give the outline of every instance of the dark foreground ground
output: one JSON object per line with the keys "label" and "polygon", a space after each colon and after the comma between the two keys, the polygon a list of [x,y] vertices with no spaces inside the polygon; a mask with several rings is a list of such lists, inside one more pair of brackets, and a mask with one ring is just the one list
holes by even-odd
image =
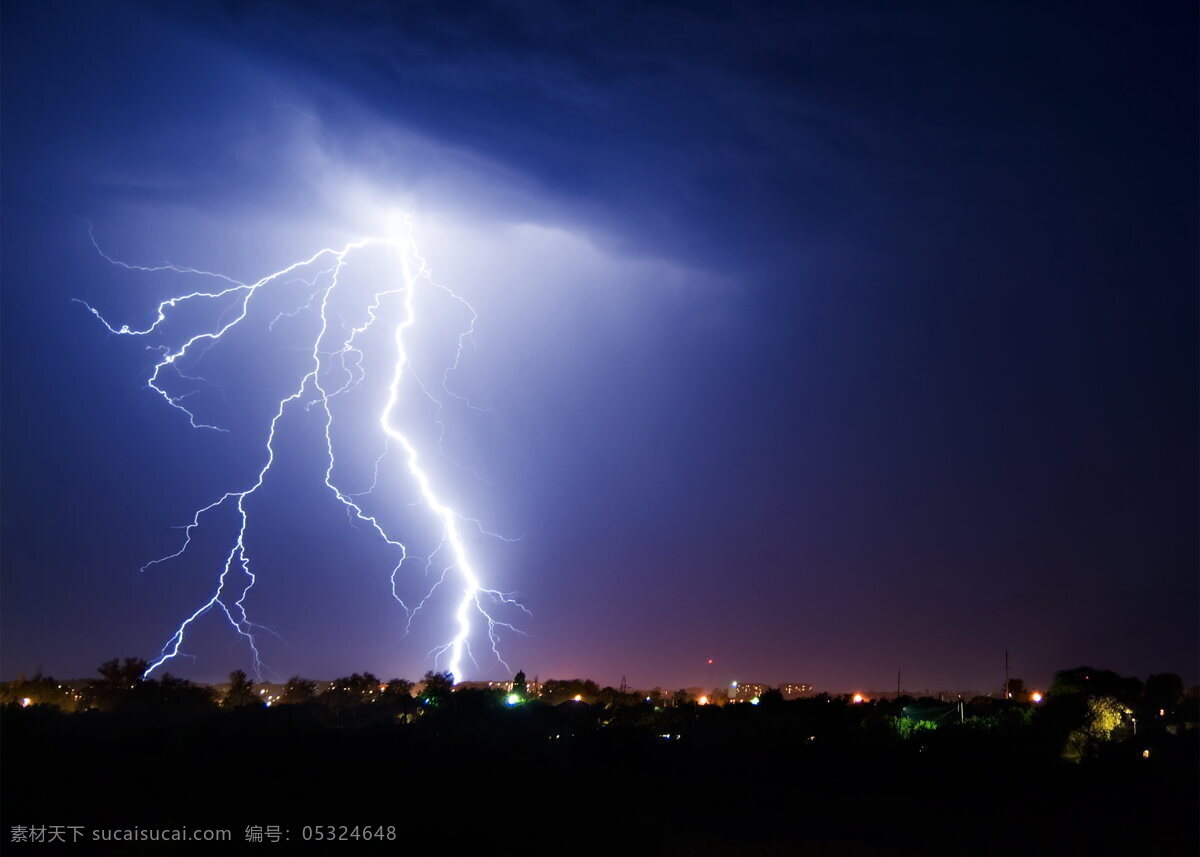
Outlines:
{"label": "dark foreground ground", "polygon": [[[218,713],[185,719],[9,708],[2,711],[2,830],[4,854],[286,854],[327,852],[357,854],[517,853],[903,855],[932,854],[1197,855],[1198,755],[1195,731],[1160,742],[1148,760],[1131,743],[1079,764],[1064,761],[1027,741],[933,735],[927,740],[878,740],[867,734],[813,739],[786,730],[774,732],[767,711],[751,731],[708,729],[702,714],[680,716],[671,739],[613,722],[608,728],[578,728],[567,709],[476,712],[465,718],[424,718],[413,725],[320,723],[299,708]],[[228,828],[232,842],[188,843],[95,841],[95,830],[136,828]],[[83,842],[63,844],[14,842],[14,827],[82,826]],[[281,842],[246,842],[247,827],[279,825]],[[340,842],[312,841],[331,826]]]}

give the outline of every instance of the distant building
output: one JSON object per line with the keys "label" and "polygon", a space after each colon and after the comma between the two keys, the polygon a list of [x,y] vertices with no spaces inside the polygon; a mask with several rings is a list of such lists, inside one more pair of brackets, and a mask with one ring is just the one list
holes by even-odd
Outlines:
{"label": "distant building", "polygon": [[810,696],[813,692],[813,686],[805,683],[785,683],[776,687],[762,683],[752,682],[736,682],[729,688],[729,702],[750,702],[756,699],[761,699],[768,691],[778,690],[785,700],[790,700]]}
{"label": "distant building", "polygon": [[[485,690],[500,691],[504,693],[510,693],[513,689],[513,681],[462,681],[454,685],[454,690]],[[540,684],[534,680],[526,680],[526,697],[531,698],[540,696]]]}
{"label": "distant building", "polygon": [[754,699],[760,698],[767,690],[771,689],[769,685],[752,682],[734,682],[730,689],[729,698],[730,702],[749,702]]}
{"label": "distant building", "polygon": [[459,681],[454,686],[454,691],[467,690],[494,690],[508,692],[511,688],[511,682],[491,681]]}

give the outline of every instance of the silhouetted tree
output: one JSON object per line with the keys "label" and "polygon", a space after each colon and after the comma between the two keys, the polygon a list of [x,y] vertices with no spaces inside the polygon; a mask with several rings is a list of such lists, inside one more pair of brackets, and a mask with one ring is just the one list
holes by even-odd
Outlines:
{"label": "silhouetted tree", "polygon": [[263,704],[259,696],[255,693],[253,684],[248,678],[245,672],[241,670],[235,670],[228,675],[230,684],[222,703],[224,708],[237,708]]}
{"label": "silhouetted tree", "polygon": [[1049,695],[1059,697],[1077,696],[1091,698],[1105,696],[1110,696],[1127,705],[1136,704],[1142,695],[1142,684],[1137,678],[1124,678],[1111,671],[1098,670],[1085,666],[1056,673]]}
{"label": "silhouetted tree", "polygon": [[123,660],[115,658],[101,664],[97,671],[102,678],[89,683],[83,694],[86,707],[110,711],[118,708],[123,697],[136,688],[144,681],[143,677],[148,666],[147,662],[139,658],[127,658]]}
{"label": "silhouetted tree", "polygon": [[784,700],[782,692],[777,688],[771,688],[764,691],[760,699],[761,704],[769,706],[782,704]]}
{"label": "silhouetted tree", "polygon": [[115,658],[103,663],[98,669],[103,683],[114,689],[131,689],[141,682],[148,667],[148,663],[144,660],[139,658],[125,658],[122,664],[120,659]]}
{"label": "silhouetted tree", "polygon": [[133,690],[129,692],[128,701],[139,708],[177,714],[196,714],[209,710],[214,706],[215,696],[210,688],[197,685],[188,680],[165,673],[157,680],[149,680],[142,682]]}
{"label": "silhouetted tree", "polygon": [[413,702],[412,694],[414,686],[412,682],[401,678],[392,678],[386,685],[380,697],[380,701],[391,709],[399,711],[404,714],[408,714]]}
{"label": "silhouetted tree", "polygon": [[390,698],[411,698],[414,686],[413,682],[400,678],[392,678],[386,685],[384,692],[384,696]]}
{"label": "silhouetted tree", "polygon": [[424,687],[421,693],[422,698],[430,703],[435,704],[448,698],[453,691],[454,682],[451,674],[447,672],[441,672],[427,671],[422,680]]}
{"label": "silhouetted tree", "polygon": [[98,668],[101,678],[90,683],[82,693],[82,706],[108,711],[118,711],[128,714],[195,714],[211,709],[214,704],[214,694],[209,688],[197,685],[185,679],[164,673],[157,679],[142,678],[149,664],[140,658],[127,658],[122,661],[117,659],[108,660]]}
{"label": "silhouetted tree", "polygon": [[526,696],[527,686],[526,676],[523,670],[517,672],[513,679],[512,688],[512,692],[523,698]]}
{"label": "silhouetted tree", "polygon": [[1182,678],[1178,674],[1168,673],[1151,675],[1147,680],[1145,687],[1145,700],[1148,707],[1155,709],[1168,709],[1176,705],[1182,698],[1184,694],[1184,686]]}
{"label": "silhouetted tree", "polygon": [[320,700],[332,707],[339,708],[358,706],[374,702],[381,696],[381,681],[373,674],[366,672],[362,674],[357,673],[335,679],[330,688],[320,695]]}
{"label": "silhouetted tree", "polygon": [[316,697],[316,682],[297,676],[293,676],[287,681],[281,696],[280,702],[284,704],[305,704],[314,701]]}
{"label": "silhouetted tree", "polygon": [[593,681],[576,678],[567,680],[548,680],[541,687],[541,699],[551,704],[557,704],[572,700],[578,695],[583,702],[593,703],[600,694],[600,687]]}

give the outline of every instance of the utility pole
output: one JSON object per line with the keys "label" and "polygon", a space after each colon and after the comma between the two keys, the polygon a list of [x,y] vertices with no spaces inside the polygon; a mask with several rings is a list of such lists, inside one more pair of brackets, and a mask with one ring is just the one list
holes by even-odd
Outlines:
{"label": "utility pole", "polygon": [[1010,698],[1009,689],[1009,652],[1007,648],[1005,648],[1005,669],[1004,692],[1004,699],[1006,700]]}

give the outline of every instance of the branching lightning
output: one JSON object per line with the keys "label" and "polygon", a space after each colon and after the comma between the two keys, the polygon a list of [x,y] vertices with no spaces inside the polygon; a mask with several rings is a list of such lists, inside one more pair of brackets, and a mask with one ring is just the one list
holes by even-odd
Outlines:
{"label": "branching lightning", "polygon": [[[338,248],[326,248],[253,282],[244,283],[220,273],[168,264],[147,266],[129,264],[104,253],[89,224],[89,235],[96,252],[111,264],[133,272],[163,272],[218,281],[217,286],[176,295],[160,302],[149,326],[114,325],[94,307],[80,301],[112,335],[150,338],[180,306],[227,300],[231,304],[210,328],[190,335],[174,346],[149,346],[161,354],[146,380],[147,387],[186,418],[193,428],[224,432],[228,429],[206,421],[187,399],[199,389],[173,395],[169,378],[208,385],[202,377],[186,374],[180,366],[196,359],[244,322],[258,293],[299,281],[308,288],[306,304],[278,313],[268,326],[308,313],[317,315],[318,329],[306,346],[309,366],[288,394],[277,402],[266,433],[263,464],[246,487],[225,493],[195,511],[183,530],[180,548],[143,565],[142,571],[185,556],[204,520],[220,509],[233,509],[237,525],[209,597],[181,622],[146,671],[146,676],[180,654],[194,622],[217,609],[248,646],[258,678],[268,668],[262,659],[257,635],[269,629],[250,621],[246,603],[257,580],[246,544],[252,498],[267,479],[276,460],[276,442],[281,423],[298,406],[320,414],[324,443],[323,484],[344,507],[352,525],[362,524],[395,553],[389,578],[391,594],[406,614],[406,632],[437,590],[457,581],[452,637],[429,654],[439,664],[442,658],[457,682],[464,675],[464,658],[475,661],[471,648],[474,619],[483,619],[492,656],[508,670],[499,650],[500,631],[522,632],[496,615],[497,610],[528,610],[511,596],[484,585],[461,533],[464,524],[492,536],[478,520],[461,515],[438,495],[411,435],[396,424],[402,379],[410,376],[435,407],[439,454],[445,455],[444,398],[434,395],[412,368],[407,337],[418,324],[416,296],[421,289],[434,289],[464,310],[469,320],[457,335],[455,357],[441,375],[441,391],[475,408],[463,395],[450,391],[449,382],[472,338],[478,314],[466,299],[434,280],[416,245],[408,218],[404,237],[363,239]],[[334,399],[355,390],[367,377],[367,362],[360,344],[364,335],[382,321],[388,304],[401,310],[392,337],[394,352],[383,406],[378,415],[382,450],[374,463],[372,485],[356,493],[342,489],[336,478]],[[423,558],[415,557],[378,514],[363,508],[379,482],[386,458],[397,454],[403,457],[404,471],[441,533],[439,544]],[[331,297],[339,290],[344,270],[353,256],[369,247],[388,249],[399,257],[401,276],[374,292],[363,307],[365,319],[353,327],[330,319]],[[441,568],[431,589],[411,608],[398,594],[399,577],[407,563],[420,558],[426,575],[438,560]]]}

